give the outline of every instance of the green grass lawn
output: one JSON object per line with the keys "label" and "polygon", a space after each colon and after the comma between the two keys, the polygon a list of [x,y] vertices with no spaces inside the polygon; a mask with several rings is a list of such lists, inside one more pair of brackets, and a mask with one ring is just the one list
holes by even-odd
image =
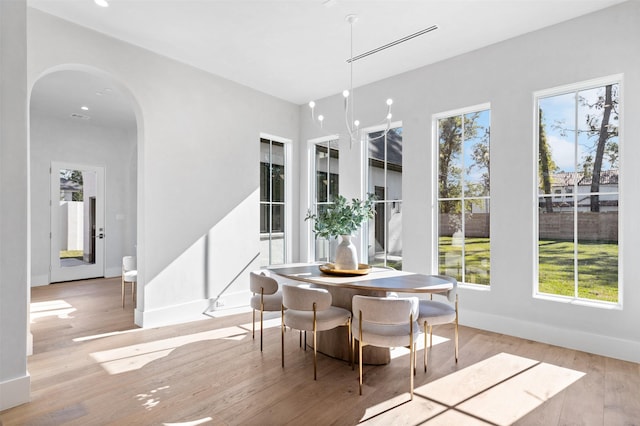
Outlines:
{"label": "green grass lawn", "polygon": [[[618,302],[618,243],[610,243],[588,242],[578,244],[578,297],[587,299],[614,302]],[[573,256],[574,246],[573,242],[567,241],[544,240],[539,242],[539,270],[540,292],[561,295],[574,296],[574,267]]]}
{"label": "green grass lawn", "polygon": [[61,259],[66,258],[75,258],[82,259],[83,257],[83,250],[61,250],[60,253],[60,257]]}
{"label": "green grass lawn", "polygon": [[[618,243],[586,242],[578,245],[578,294],[579,298],[612,302],[618,302]],[[539,242],[539,291],[544,293],[574,297],[574,278],[573,243],[565,241],[545,240]],[[490,249],[489,238],[467,238],[465,254],[465,281],[469,283],[489,285],[490,272],[489,261]],[[462,281],[461,247],[452,246],[452,237],[439,237],[439,264],[440,273],[452,276]]]}

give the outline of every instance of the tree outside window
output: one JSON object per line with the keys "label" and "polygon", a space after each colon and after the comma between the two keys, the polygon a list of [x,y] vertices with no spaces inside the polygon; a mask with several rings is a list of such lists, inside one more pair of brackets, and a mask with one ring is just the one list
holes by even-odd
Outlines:
{"label": "tree outside window", "polygon": [[584,86],[576,90],[557,91],[537,97],[538,129],[538,293],[609,302],[618,302],[618,203],[620,196],[618,184],[619,174],[619,86],[617,82]]}
{"label": "tree outside window", "polygon": [[438,273],[454,277],[460,282],[485,285],[490,285],[490,158],[489,154],[490,142],[490,109],[478,109],[467,112],[448,114],[437,119],[438,165]]}

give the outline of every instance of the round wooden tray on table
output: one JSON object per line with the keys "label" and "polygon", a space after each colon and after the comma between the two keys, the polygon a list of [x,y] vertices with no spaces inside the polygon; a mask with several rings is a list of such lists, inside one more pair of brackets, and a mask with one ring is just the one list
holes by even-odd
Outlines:
{"label": "round wooden tray on table", "polygon": [[366,275],[371,271],[372,267],[366,264],[358,264],[358,269],[354,270],[350,270],[336,269],[334,263],[326,263],[319,266],[320,271],[326,274],[332,275],[345,276],[349,276]]}

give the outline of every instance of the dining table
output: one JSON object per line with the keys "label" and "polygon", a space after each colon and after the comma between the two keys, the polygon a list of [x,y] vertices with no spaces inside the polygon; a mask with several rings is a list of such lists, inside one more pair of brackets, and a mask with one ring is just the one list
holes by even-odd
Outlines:
{"label": "dining table", "polygon": [[[327,289],[332,296],[332,305],[351,310],[352,299],[354,295],[363,295],[379,297],[383,297],[393,294],[409,293],[413,295],[439,293],[445,293],[453,287],[452,282],[437,275],[430,275],[398,270],[390,268],[365,265],[364,273],[360,269],[352,273],[336,271],[321,263],[305,263],[299,264],[280,265],[269,267],[271,272],[283,278],[284,282],[305,283],[321,288]],[[350,348],[345,344],[347,331],[343,326],[335,329],[317,333],[317,350],[325,355],[344,360],[350,360]],[[367,364],[387,364],[391,358],[389,349],[372,346],[365,346],[363,352],[363,362]]]}

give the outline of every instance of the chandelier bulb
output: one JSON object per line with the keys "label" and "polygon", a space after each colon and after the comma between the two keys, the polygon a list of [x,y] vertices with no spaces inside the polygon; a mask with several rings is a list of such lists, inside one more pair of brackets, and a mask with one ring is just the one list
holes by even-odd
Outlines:
{"label": "chandelier bulb", "polygon": [[393,100],[390,98],[386,100],[386,104],[389,106],[391,106],[393,104]]}
{"label": "chandelier bulb", "polygon": [[308,105],[309,105],[309,107],[313,109],[315,107],[315,103],[314,101],[310,101]]}
{"label": "chandelier bulb", "polygon": [[349,96],[349,92],[348,90],[344,90],[343,93],[342,92],[344,98],[348,98]]}
{"label": "chandelier bulb", "polygon": [[357,128],[360,124],[359,120],[355,120],[354,123],[355,127]]}
{"label": "chandelier bulb", "polygon": [[393,114],[389,113],[386,118],[387,120],[391,120],[392,116],[392,115]]}
{"label": "chandelier bulb", "polygon": [[322,122],[324,120],[324,116],[323,115],[319,115],[318,117],[318,121]]}

